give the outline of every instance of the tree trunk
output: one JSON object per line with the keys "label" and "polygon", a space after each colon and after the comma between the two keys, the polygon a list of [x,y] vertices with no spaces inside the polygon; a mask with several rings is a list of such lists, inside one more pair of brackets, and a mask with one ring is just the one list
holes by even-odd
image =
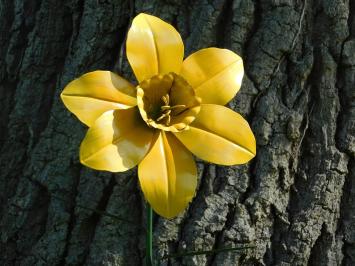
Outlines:
{"label": "tree trunk", "polygon": [[[245,75],[239,95],[228,105],[248,119],[257,138],[257,155],[249,165],[225,167],[199,162],[199,186],[197,194],[187,210],[176,219],[168,220],[156,217],[154,224],[154,240],[155,258],[188,250],[207,250],[246,244],[256,246],[246,250],[162,260],[163,265],[355,265],[355,107],[355,2],[351,0],[230,0],[170,1],[68,0],[0,0],[0,233],[0,265],[142,265],[145,257],[145,221],[144,200],[138,184],[136,170],[118,174],[90,170],[79,163],[77,151],[87,129],[66,110],[58,96],[67,83],[85,72],[102,69],[115,71],[135,82],[125,55],[125,37],[133,17],[140,12],[154,14],[171,23],[180,31],[185,44],[185,56],[201,48],[216,46],[230,49],[244,57]],[[132,222],[118,220],[115,216],[124,218]]]}

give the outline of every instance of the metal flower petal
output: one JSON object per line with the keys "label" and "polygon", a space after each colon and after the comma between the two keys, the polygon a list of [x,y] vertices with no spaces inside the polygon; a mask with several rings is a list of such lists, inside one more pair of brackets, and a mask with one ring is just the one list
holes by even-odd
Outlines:
{"label": "metal flower petal", "polygon": [[235,95],[240,89],[244,72],[243,63],[242,58],[230,50],[215,48],[208,48],[197,51],[185,59],[180,73],[195,90],[196,91],[196,95],[202,99],[202,103],[206,104],[209,103],[223,105],[227,104]]}
{"label": "metal flower petal", "polygon": [[160,131],[159,135],[148,154],[138,166],[138,172],[140,184],[146,199],[155,211],[160,215],[166,218],[170,218],[174,217],[184,210],[195,194],[197,183],[197,169],[192,154],[169,132]]}
{"label": "metal flower petal", "polygon": [[239,114],[223,106],[211,104],[202,104],[200,112],[193,123],[190,125],[190,129],[186,131],[182,131],[174,134],[191,152],[201,159],[214,163],[224,165],[233,165],[246,163],[254,157],[256,153],[256,145],[255,138],[251,130],[247,121]]}
{"label": "metal flower petal", "polygon": [[84,123],[90,127],[94,124],[95,120],[105,112],[109,110],[120,109],[126,109],[136,105],[136,89],[127,81],[121,77],[109,71],[95,71],[83,75],[68,84],[61,94],[61,98],[67,108],[79,118]]}
{"label": "metal flower petal", "polygon": [[128,33],[126,45],[128,62],[129,61],[137,79],[140,82],[155,75],[164,74],[171,72],[179,73],[181,68],[184,54],[184,47],[180,35],[173,26],[156,17],[147,14],[141,13],[134,18]]}
{"label": "metal flower petal", "polygon": [[137,106],[133,108],[122,110],[107,111],[95,121],[94,125],[89,129],[80,147],[80,159],[81,163],[91,168],[99,170],[105,170],[113,172],[122,172],[134,167],[142,160],[147,153],[153,139],[154,131],[146,126],[140,117]]}

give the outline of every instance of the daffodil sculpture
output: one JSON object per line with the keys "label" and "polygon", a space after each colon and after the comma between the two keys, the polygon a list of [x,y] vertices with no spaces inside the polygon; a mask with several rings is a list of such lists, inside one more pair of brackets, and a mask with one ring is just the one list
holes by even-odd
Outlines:
{"label": "daffodil sculpture", "polygon": [[184,46],[180,36],[173,26],[156,17],[142,13],[135,17],[129,30],[126,45],[127,57],[138,81],[138,86],[133,85],[122,77],[109,71],[96,71],[85,74],[67,85],[61,95],[64,105],[89,127],[88,131],[80,147],[80,163],[94,169],[121,173],[138,165],[139,183],[145,197],[156,213],[166,218],[175,217],[184,210],[195,195],[197,183],[197,170],[193,155],[209,162],[224,165],[244,164],[256,155],[255,138],[246,120],[239,114],[223,106],[233,98],[240,88],[243,76],[243,61],[238,55],[227,49],[209,48],[195,52],[184,60]]}

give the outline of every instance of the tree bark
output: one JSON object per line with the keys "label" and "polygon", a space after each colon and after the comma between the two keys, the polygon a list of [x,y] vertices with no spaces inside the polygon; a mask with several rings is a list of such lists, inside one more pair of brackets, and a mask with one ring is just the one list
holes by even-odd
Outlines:
{"label": "tree bark", "polygon": [[[247,118],[257,138],[257,156],[249,165],[223,167],[199,161],[199,185],[197,194],[187,210],[176,219],[168,220],[156,217],[154,224],[154,239],[155,257],[191,250],[207,250],[246,244],[256,248],[239,251],[163,260],[161,265],[355,265],[355,107],[355,2],[351,0],[204,0],[196,1],[52,0],[0,0],[0,257],[0,265],[142,265],[145,257],[145,221],[144,200],[138,184],[136,170],[118,174],[90,170],[79,163],[78,149],[87,129],[65,109],[58,96],[68,82],[86,72],[101,69],[114,71],[135,82],[125,55],[125,39],[132,17],[141,12],[153,14],[173,24],[180,32],[185,44],[185,56],[202,48],[214,46],[231,49],[244,58],[245,74],[241,90],[229,106]],[[132,222],[122,221],[107,214],[125,218]]]}

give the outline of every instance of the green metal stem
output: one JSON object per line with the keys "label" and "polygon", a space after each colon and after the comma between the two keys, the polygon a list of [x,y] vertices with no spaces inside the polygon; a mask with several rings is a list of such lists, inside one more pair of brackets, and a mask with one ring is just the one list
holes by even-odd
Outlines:
{"label": "green metal stem", "polygon": [[146,237],[146,266],[151,266],[155,265],[153,263],[153,211],[149,203],[146,203],[147,220]]}

